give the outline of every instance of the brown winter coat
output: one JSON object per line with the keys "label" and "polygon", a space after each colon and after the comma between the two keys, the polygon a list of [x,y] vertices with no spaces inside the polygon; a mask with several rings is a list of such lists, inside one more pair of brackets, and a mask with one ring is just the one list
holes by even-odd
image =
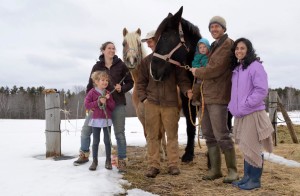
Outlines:
{"label": "brown winter coat", "polygon": [[233,41],[229,38],[227,34],[224,34],[218,41],[213,43],[211,51],[209,55],[209,59],[206,67],[201,67],[196,69],[195,76],[199,79],[204,80],[203,89],[204,100],[205,104],[228,104],[230,99],[231,89],[231,79],[232,73],[230,69],[231,59],[231,49],[233,45]]}
{"label": "brown winter coat", "polygon": [[170,107],[177,107],[178,105],[177,85],[178,85],[182,93],[186,94],[187,90],[191,89],[192,85],[187,75],[187,70],[174,66],[174,70],[170,74],[170,75],[166,80],[162,81],[154,81],[150,73],[150,63],[152,58],[152,54],[151,54],[144,58],[139,69],[139,76],[136,84],[137,86],[137,91],[139,99],[142,103],[146,99],[153,104]]}

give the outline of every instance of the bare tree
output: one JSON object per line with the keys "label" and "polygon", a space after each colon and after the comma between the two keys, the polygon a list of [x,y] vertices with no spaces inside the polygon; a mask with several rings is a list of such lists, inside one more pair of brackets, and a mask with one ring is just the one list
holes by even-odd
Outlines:
{"label": "bare tree", "polygon": [[10,108],[9,100],[8,97],[10,96],[3,93],[0,93],[0,117],[2,118],[6,118],[7,114],[8,115]]}

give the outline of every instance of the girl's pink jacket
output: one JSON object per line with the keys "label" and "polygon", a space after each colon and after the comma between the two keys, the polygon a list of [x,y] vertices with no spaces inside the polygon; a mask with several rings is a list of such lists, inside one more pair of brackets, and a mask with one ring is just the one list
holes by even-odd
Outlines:
{"label": "girl's pink jacket", "polygon": [[[104,109],[100,109],[98,105],[98,97],[101,96],[102,96],[99,92],[94,89],[96,88],[92,88],[88,93],[85,98],[85,105],[86,109],[94,111],[93,112],[93,114],[92,118],[95,119],[107,119],[105,118],[111,119],[112,117],[112,113],[115,107],[115,102],[112,96],[111,95],[109,99],[107,99]],[[106,94],[110,93],[107,90],[106,89]],[[106,117],[105,112],[106,111],[107,115]],[[104,110],[105,108],[105,111]]]}

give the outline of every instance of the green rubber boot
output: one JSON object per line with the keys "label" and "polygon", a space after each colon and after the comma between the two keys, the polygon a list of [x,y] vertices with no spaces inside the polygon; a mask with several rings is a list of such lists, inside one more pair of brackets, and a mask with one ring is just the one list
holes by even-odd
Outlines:
{"label": "green rubber boot", "polygon": [[202,177],[203,180],[214,180],[222,177],[223,176],[221,170],[221,155],[220,148],[218,146],[208,147],[208,155],[211,166],[210,170],[209,168],[208,174]]}
{"label": "green rubber boot", "polygon": [[230,149],[224,150],[224,152],[226,164],[228,171],[228,175],[224,178],[223,182],[226,183],[232,183],[234,181],[238,180],[239,178],[237,171],[236,162],[235,149],[234,148]]}

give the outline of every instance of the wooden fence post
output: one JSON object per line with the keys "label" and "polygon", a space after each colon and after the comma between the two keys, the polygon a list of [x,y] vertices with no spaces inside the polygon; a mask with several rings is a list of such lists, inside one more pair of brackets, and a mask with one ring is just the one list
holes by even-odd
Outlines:
{"label": "wooden fence post", "polygon": [[283,116],[288,128],[290,134],[292,139],[293,143],[297,143],[298,144],[299,142],[296,134],[294,130],[293,124],[284,107],[279,96],[277,98],[278,100],[278,104],[282,113]]}
{"label": "wooden fence post", "polygon": [[276,91],[270,91],[269,94],[269,117],[274,129],[273,138],[275,147],[276,145],[277,147],[277,98],[278,96]]}
{"label": "wooden fence post", "polygon": [[61,143],[60,116],[60,102],[59,93],[54,92],[51,93],[46,93],[45,96],[45,107],[46,127],[45,133],[46,137],[46,158],[51,157],[56,157],[61,156]]}

